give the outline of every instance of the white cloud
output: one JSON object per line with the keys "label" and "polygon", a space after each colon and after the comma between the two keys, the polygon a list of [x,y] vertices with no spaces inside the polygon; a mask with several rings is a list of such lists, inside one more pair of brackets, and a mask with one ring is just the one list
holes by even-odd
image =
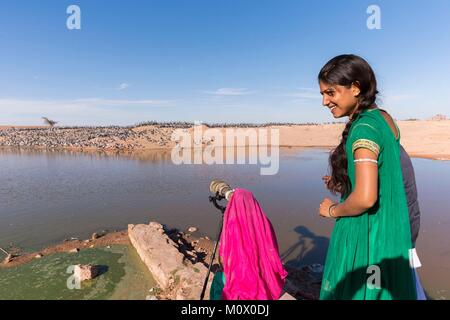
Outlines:
{"label": "white cloud", "polygon": [[254,92],[255,91],[250,91],[245,88],[220,88],[214,91],[206,91],[206,93],[214,95],[223,96],[239,96],[253,94]]}
{"label": "white cloud", "polygon": [[122,91],[128,89],[130,86],[130,84],[126,83],[122,83],[118,86],[117,90]]}

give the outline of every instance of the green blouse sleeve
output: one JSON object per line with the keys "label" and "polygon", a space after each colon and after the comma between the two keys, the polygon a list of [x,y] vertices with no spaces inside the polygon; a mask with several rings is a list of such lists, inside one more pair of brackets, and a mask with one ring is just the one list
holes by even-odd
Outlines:
{"label": "green blouse sleeve", "polygon": [[357,122],[352,126],[349,138],[349,142],[351,146],[351,150],[353,154],[358,148],[364,148],[369,150],[376,154],[377,158],[382,150],[382,143],[381,134],[375,125],[367,122]]}

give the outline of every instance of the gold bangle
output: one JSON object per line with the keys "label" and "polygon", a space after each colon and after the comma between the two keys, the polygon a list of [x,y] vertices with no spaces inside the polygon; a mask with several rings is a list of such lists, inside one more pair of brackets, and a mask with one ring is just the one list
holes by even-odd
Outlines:
{"label": "gold bangle", "polygon": [[332,204],[329,208],[329,216],[333,218],[337,218],[337,217],[332,215],[332,208],[336,207],[338,204],[336,203],[334,204]]}

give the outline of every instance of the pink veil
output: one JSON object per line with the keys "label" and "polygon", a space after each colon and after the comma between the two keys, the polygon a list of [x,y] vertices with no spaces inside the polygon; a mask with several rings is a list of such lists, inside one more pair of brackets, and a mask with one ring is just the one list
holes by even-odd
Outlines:
{"label": "pink veil", "polygon": [[244,189],[236,188],[227,206],[224,216],[223,230],[221,235],[219,252],[223,265],[225,277],[225,284],[222,296],[223,300],[277,300],[281,295],[287,273],[282,265],[275,233],[271,224],[251,192]]}

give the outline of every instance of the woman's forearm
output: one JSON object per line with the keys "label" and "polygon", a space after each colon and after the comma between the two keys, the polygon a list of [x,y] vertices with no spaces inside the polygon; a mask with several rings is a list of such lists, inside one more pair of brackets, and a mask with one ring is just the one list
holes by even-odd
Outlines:
{"label": "woman's forearm", "polygon": [[362,198],[353,192],[349,196],[344,202],[340,203],[334,207],[330,210],[333,217],[337,217],[356,216],[361,214],[366,211],[374,205],[366,201],[362,200]]}

